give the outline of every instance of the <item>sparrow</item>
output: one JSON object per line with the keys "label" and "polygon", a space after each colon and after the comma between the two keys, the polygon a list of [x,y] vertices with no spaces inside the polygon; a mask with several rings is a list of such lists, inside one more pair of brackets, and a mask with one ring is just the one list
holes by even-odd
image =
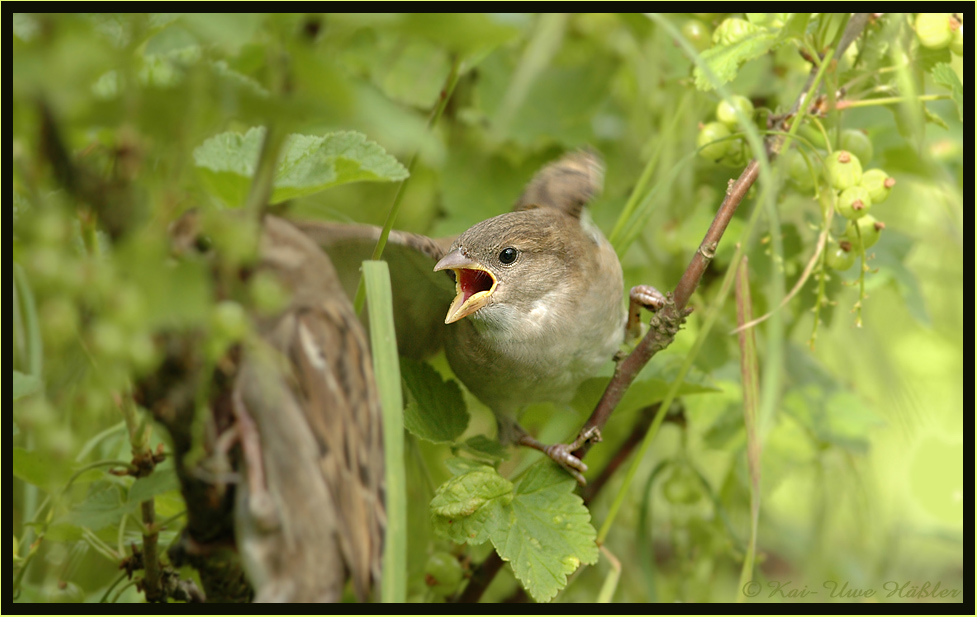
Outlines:
{"label": "sparrow", "polygon": [[582,382],[595,375],[604,364],[615,357],[628,332],[634,332],[641,305],[656,310],[665,300],[656,289],[642,285],[631,290],[631,307],[625,307],[622,269],[614,249],[590,218],[584,206],[601,188],[603,173],[601,162],[592,151],[576,151],[542,169],[532,180],[512,211],[478,223],[460,235],[433,269],[453,271],[457,290],[444,319],[449,328],[444,349],[451,368],[468,389],[497,415],[500,440],[540,449],[563,466],[583,485],[586,465],[569,453],[581,444],[546,446],[533,439],[514,419],[519,409],[536,402],[568,403]]}
{"label": "sparrow", "polygon": [[[257,263],[240,271],[242,279],[260,272],[273,276],[289,296],[285,306],[272,314],[252,314],[253,335],[241,344],[230,399],[234,421],[233,438],[241,447],[234,519],[236,541],[257,601],[339,602],[348,578],[359,600],[367,600],[379,582],[385,525],[382,419],[367,336],[329,259],[310,238],[283,219],[265,215],[261,221]],[[204,245],[199,212],[190,212],[171,226],[172,243],[179,255]],[[216,439],[227,444],[229,432]]]}

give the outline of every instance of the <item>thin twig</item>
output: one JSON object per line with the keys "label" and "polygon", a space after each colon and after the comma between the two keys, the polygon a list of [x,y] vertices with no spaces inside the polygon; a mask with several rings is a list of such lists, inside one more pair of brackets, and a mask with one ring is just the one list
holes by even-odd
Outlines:
{"label": "thin twig", "polygon": [[140,504],[143,524],[145,529],[142,551],[145,576],[143,580],[143,590],[149,602],[161,602],[165,600],[161,582],[161,571],[158,553],[158,532],[155,522],[155,512],[154,499],[150,498]]}

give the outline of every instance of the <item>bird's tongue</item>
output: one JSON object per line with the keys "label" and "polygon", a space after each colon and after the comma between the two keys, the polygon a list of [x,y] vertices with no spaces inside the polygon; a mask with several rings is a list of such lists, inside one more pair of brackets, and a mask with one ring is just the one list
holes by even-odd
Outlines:
{"label": "bird's tongue", "polygon": [[463,302],[467,301],[471,296],[479,292],[491,290],[493,281],[490,275],[484,271],[472,269],[460,269],[457,271],[459,279],[458,282],[460,290],[463,295]]}

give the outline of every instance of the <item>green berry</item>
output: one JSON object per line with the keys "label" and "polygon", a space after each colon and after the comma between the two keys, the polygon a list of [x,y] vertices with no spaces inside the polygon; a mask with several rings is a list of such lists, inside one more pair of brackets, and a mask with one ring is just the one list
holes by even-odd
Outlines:
{"label": "green berry", "polygon": [[145,300],[140,292],[135,286],[123,284],[115,292],[112,300],[115,311],[114,316],[120,324],[127,326],[134,327],[143,322],[146,316],[147,309]]}
{"label": "green berry", "polygon": [[719,162],[728,168],[742,168],[752,158],[752,154],[749,145],[744,141],[737,140],[732,142],[730,148]]}
{"label": "green berry", "polygon": [[802,123],[797,131],[798,135],[808,140],[815,147],[821,149],[826,149],[827,143],[824,134],[813,125],[809,123]]}
{"label": "green berry", "polygon": [[848,250],[841,245],[833,245],[828,248],[828,252],[826,256],[826,263],[829,268],[838,271],[844,271],[850,268],[855,262],[855,254],[850,250],[850,244],[846,242],[844,244],[849,246]]}
{"label": "green berry", "polygon": [[109,359],[115,359],[122,358],[126,353],[126,334],[123,329],[115,322],[102,320],[95,324],[92,329],[92,336],[96,349],[105,357]]}
{"label": "green berry", "polygon": [[[212,230],[210,237],[217,253],[221,254],[226,263],[235,264],[241,264],[248,263],[253,260],[258,243],[258,227],[253,221],[229,217],[221,220],[222,225],[207,226],[204,230]],[[213,223],[209,219],[206,223]]]}
{"label": "green berry", "polygon": [[152,338],[146,333],[141,333],[131,337],[127,348],[128,358],[134,367],[140,370],[146,370],[152,367],[156,360],[156,350]]}
{"label": "green berry", "polygon": [[727,18],[720,23],[713,34],[713,42],[718,44],[731,45],[741,41],[753,34],[761,31],[763,29],[746,20],[739,18]]}
{"label": "green berry", "polygon": [[734,95],[728,99],[724,99],[718,104],[716,114],[718,120],[732,129],[737,127],[738,123],[736,112],[738,110],[747,118],[751,117],[754,111],[754,107],[751,101],[744,96]]}
{"label": "green berry", "polygon": [[858,158],[861,164],[867,164],[872,158],[874,153],[872,143],[868,136],[862,131],[853,129],[847,129],[841,132],[839,141],[840,149],[849,151]]}
{"label": "green berry", "polygon": [[249,295],[255,309],[262,315],[273,315],[285,308],[289,300],[289,293],[271,272],[258,272],[249,283]]}
{"label": "green berry", "polygon": [[212,325],[216,336],[225,341],[237,341],[244,337],[250,327],[246,312],[238,303],[231,301],[221,301],[214,309],[212,317]]}
{"label": "green berry", "polygon": [[700,149],[699,156],[708,160],[715,161],[723,157],[730,149],[732,145],[731,140],[725,139],[731,135],[731,132],[727,126],[719,122],[713,122],[704,125],[697,136],[697,145]]}
{"label": "green berry", "polygon": [[869,211],[872,205],[872,201],[868,189],[860,185],[856,185],[845,189],[839,196],[835,206],[838,213],[846,218],[850,220],[856,220],[866,215]]}
{"label": "green berry", "polygon": [[446,552],[437,552],[430,556],[425,567],[425,581],[431,591],[440,596],[448,596],[456,591],[463,578],[463,570],[456,557]]}
{"label": "green berry", "polygon": [[78,311],[75,304],[63,296],[55,296],[44,301],[40,309],[40,320],[42,333],[47,341],[56,347],[62,345],[77,333],[80,322]]}
{"label": "green berry", "polygon": [[840,191],[859,184],[861,182],[862,170],[859,159],[850,152],[843,150],[839,150],[832,153],[827,160],[825,168],[828,179],[832,187]]}
{"label": "green berry", "polygon": [[922,46],[931,49],[942,49],[949,46],[953,38],[953,30],[951,26],[951,15],[946,13],[919,13],[916,18],[915,25],[917,36]]}
{"label": "green berry", "polygon": [[882,169],[871,169],[864,172],[862,178],[861,185],[867,189],[871,198],[873,204],[877,204],[886,200],[892,188],[896,183],[895,179],[889,176]]}
{"label": "green berry", "polygon": [[881,232],[885,227],[884,223],[877,221],[872,215],[866,215],[855,221],[850,221],[846,228],[845,234],[852,247],[856,249],[862,245],[866,250],[876,244],[879,239]]}
{"label": "green berry", "polygon": [[689,19],[681,26],[681,32],[686,39],[699,51],[703,51],[711,46],[711,29],[703,22],[696,19]]}
{"label": "green berry", "polygon": [[796,149],[791,149],[784,155],[787,160],[786,165],[788,175],[797,187],[804,191],[814,188],[815,180],[802,153]]}

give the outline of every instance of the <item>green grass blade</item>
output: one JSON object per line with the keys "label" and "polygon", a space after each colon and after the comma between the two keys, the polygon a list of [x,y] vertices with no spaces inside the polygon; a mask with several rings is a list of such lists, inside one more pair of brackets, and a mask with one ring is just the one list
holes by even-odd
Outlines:
{"label": "green grass blade", "polygon": [[[760,466],[761,444],[757,427],[757,412],[759,393],[759,374],[755,334],[754,328],[747,328],[739,331],[739,343],[744,417],[747,440],[747,460],[750,478],[750,489],[751,499],[750,538],[741,572],[738,601],[743,602],[748,599],[743,590],[748,582],[753,579],[753,567],[755,562],[760,502],[760,487],[761,471]],[[739,263],[736,275],[736,300],[738,325],[742,325],[752,320],[753,315],[748,273],[748,259],[744,256]]]}
{"label": "green grass blade", "polygon": [[391,287],[387,263],[382,261],[365,261],[362,265],[367,297],[373,360],[377,386],[383,412],[384,442],[386,469],[386,501],[387,527],[384,548],[383,576],[381,598],[385,602],[404,602],[406,597],[407,551],[406,490],[404,448],[403,403],[398,355],[394,325]]}

